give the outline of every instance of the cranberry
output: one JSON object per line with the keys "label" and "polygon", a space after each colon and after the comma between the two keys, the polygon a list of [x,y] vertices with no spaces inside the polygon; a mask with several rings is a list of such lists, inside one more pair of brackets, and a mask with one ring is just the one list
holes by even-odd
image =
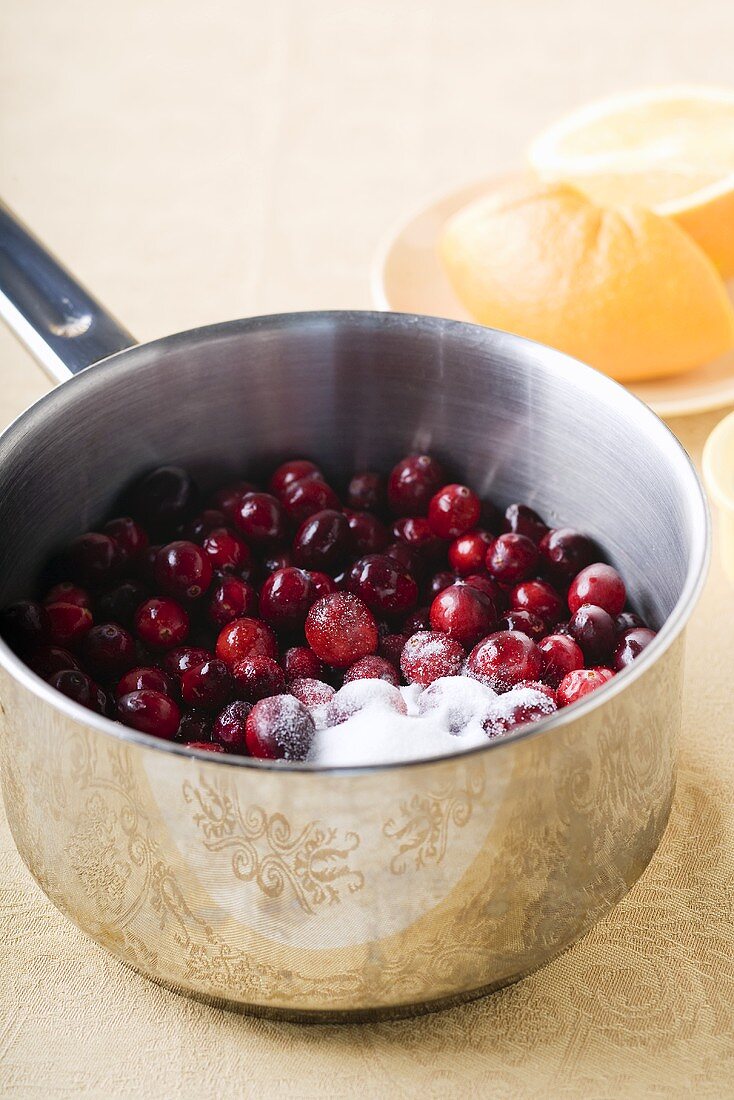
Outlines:
{"label": "cranberry", "polygon": [[456,573],[462,576],[474,574],[484,569],[487,551],[494,540],[492,535],[482,530],[475,530],[459,536],[450,545],[448,551],[449,564]]}
{"label": "cranberry", "polygon": [[347,582],[349,590],[361,599],[371,611],[382,616],[404,613],[416,605],[418,594],[418,586],[411,574],[396,560],[384,554],[375,554],[364,557],[355,562],[350,571]]}
{"label": "cranberry", "polygon": [[444,471],[436,460],[427,455],[410,455],[403,459],[394,467],[389,475],[387,489],[390,508],[397,516],[426,515],[431,498],[446,481]]}
{"label": "cranberry", "polygon": [[310,609],[305,626],[306,639],[316,654],[327,663],[340,668],[346,668],[360,658],[377,652],[378,632],[374,617],[363,601],[351,593],[337,592],[318,600]]}
{"label": "cranberry", "polygon": [[128,628],[133,627],[135,614],[140,606],[148,597],[148,589],[140,582],[133,580],[128,580],[100,595],[96,603],[96,615],[100,620],[117,622]]}
{"label": "cranberry", "polygon": [[406,617],[401,624],[401,632],[409,636],[420,631],[431,630],[430,617],[431,606],[424,606],[417,609]]}
{"label": "cranberry", "polygon": [[180,686],[180,680],[184,673],[199,666],[212,658],[212,653],[206,649],[196,646],[179,646],[168,651],[163,658],[161,663],[166,673],[170,675],[176,684]]}
{"label": "cranberry", "polygon": [[313,462],[303,459],[295,459],[283,463],[275,470],[270,479],[268,487],[270,493],[276,497],[281,498],[290,485],[305,478],[323,478],[320,470]]}
{"label": "cranberry", "polygon": [[335,695],[335,688],[316,678],[301,678],[293,681],[289,687],[289,692],[305,706],[310,709],[328,704]]}
{"label": "cranberry", "polygon": [[214,508],[223,514],[226,521],[235,522],[238,513],[245,496],[257,491],[256,486],[246,481],[239,481],[220,488],[214,495],[212,502]]}
{"label": "cranberry", "polygon": [[104,533],[112,538],[122,550],[128,561],[133,562],[142,555],[149,545],[149,538],[146,530],[131,517],[124,516],[112,519],[104,525]]}
{"label": "cranberry", "polygon": [[141,689],[122,696],[118,701],[118,712],[120,720],[127,726],[142,732],[168,740],[172,739],[178,731],[181,715],[179,708],[175,701],[168,696],[158,691],[149,689]]}
{"label": "cranberry", "polygon": [[85,607],[91,610],[92,602],[90,595],[87,591],[71,582],[65,581],[54,585],[49,591],[44,598],[44,604],[48,604],[60,602],[71,603],[81,607]]}
{"label": "cranberry", "polygon": [[134,638],[125,628],[115,623],[108,622],[93,626],[85,635],[82,645],[82,654],[85,664],[95,676],[104,681],[117,679],[135,664],[137,652]]}
{"label": "cranberry", "polygon": [[465,485],[451,484],[444,487],[431,498],[428,511],[428,521],[435,534],[441,539],[453,539],[468,532],[477,526],[481,513],[481,502],[475,493]]}
{"label": "cranberry", "polygon": [[80,670],[80,666],[77,660],[69,651],[57,646],[44,646],[36,651],[30,663],[30,667],[42,678],[48,680],[57,672],[65,670]]}
{"label": "cranberry", "polygon": [[290,566],[272,573],[264,585],[260,594],[259,606],[260,616],[272,626],[278,628],[295,629],[302,626],[310,607],[316,598],[314,586],[307,571]]}
{"label": "cranberry", "polygon": [[203,549],[212,568],[221,572],[231,573],[240,571],[250,563],[251,553],[249,547],[242,537],[224,527],[219,527],[214,529],[204,538]]}
{"label": "cranberry", "polygon": [[198,747],[216,751],[223,751],[221,746],[212,744],[210,740],[212,731],[213,721],[212,715],[205,711],[194,709],[188,709],[182,714],[176,736],[176,740],[187,744],[192,748]]}
{"label": "cranberry", "polygon": [[107,698],[103,690],[85,673],[77,669],[66,669],[54,673],[49,680],[50,685],[69,698],[81,705],[99,714],[105,715],[107,708]]}
{"label": "cranberry", "polygon": [[293,483],[285,490],[282,499],[283,508],[289,520],[295,525],[299,525],[312,515],[325,510],[339,510],[340,502],[334,490],[323,481],[317,478],[306,478]]}
{"label": "cranberry", "polygon": [[324,665],[310,648],[305,646],[298,646],[287,649],[283,657],[283,666],[287,680],[291,681],[302,680],[322,680],[324,673]]}
{"label": "cranberry", "polygon": [[271,544],[283,540],[286,533],[285,518],[280,502],[270,494],[254,492],[245,495],[235,513],[234,518],[235,524],[242,532],[249,542],[259,545]]}
{"label": "cranberry", "polygon": [[184,527],[184,537],[189,540],[201,544],[211,532],[221,528],[227,528],[227,518],[223,512],[218,509],[206,509],[198,515]]}
{"label": "cranberry", "polygon": [[501,631],[492,634],[476,645],[469,655],[467,668],[470,674],[498,692],[506,692],[521,681],[539,679],[542,671],[543,658],[535,642],[519,631]]}
{"label": "cranberry", "polygon": [[542,619],[528,611],[519,610],[509,612],[499,619],[497,626],[500,631],[518,631],[525,634],[534,641],[538,641],[546,634],[546,625]]}
{"label": "cranberry", "polygon": [[226,705],[216,719],[211,731],[212,742],[221,746],[226,752],[246,754],[246,727],[247,719],[252,709],[251,704],[239,700]]}
{"label": "cranberry", "polygon": [[508,605],[508,601],[506,591],[494,580],[486,574],[472,574],[461,579],[460,583],[479,589],[493,601],[498,612],[505,609]]}
{"label": "cranberry", "polygon": [[222,746],[211,742],[188,741],[184,738],[187,748],[214,753],[222,753],[225,751]]}
{"label": "cranberry", "polygon": [[165,466],[156,469],[144,476],[133,488],[130,494],[130,513],[146,528],[156,535],[165,535],[173,531],[192,511],[196,503],[197,495],[196,487],[190,475],[184,469],[174,466]]}
{"label": "cranberry", "polygon": [[351,533],[352,543],[356,552],[361,555],[380,552],[390,543],[390,537],[386,527],[378,518],[368,512],[361,512],[351,511],[346,514]]}
{"label": "cranberry", "polygon": [[405,543],[399,541],[390,544],[384,549],[384,554],[398,562],[412,575],[416,577],[422,575],[422,564],[419,554]]}
{"label": "cranberry", "polygon": [[538,644],[544,662],[542,675],[547,682],[556,688],[568,673],[584,667],[584,655],[578,644],[570,636],[559,634],[551,634],[542,639]]}
{"label": "cranberry", "polygon": [[91,532],[75,538],[67,549],[65,557],[66,566],[70,577],[84,587],[97,588],[110,583],[119,573],[124,562],[124,554],[114,539],[105,534]]}
{"label": "cranberry", "polygon": [[330,509],[326,509],[313,514],[303,521],[296,534],[293,545],[294,556],[297,563],[305,568],[323,571],[338,571],[346,562],[352,549],[352,539],[348,521],[343,513]]}
{"label": "cranberry", "polygon": [[497,537],[487,552],[486,559],[486,568],[493,577],[499,581],[512,583],[524,580],[532,574],[536,567],[539,555],[536,545],[523,534],[507,533]]}
{"label": "cranberry", "polygon": [[582,604],[593,604],[604,609],[612,616],[622,613],[626,600],[626,591],[624,583],[618,572],[610,566],[603,563],[594,563],[578,573],[571,583],[568,593],[568,606],[573,614]]}
{"label": "cranberry", "polygon": [[561,528],[548,531],[543,537],[539,546],[542,562],[547,573],[558,581],[567,583],[579,572],[594,561],[596,550],[592,540],[578,531],[570,528]]}
{"label": "cranberry", "polygon": [[59,602],[47,606],[46,610],[49,622],[48,639],[52,644],[66,648],[78,644],[93,625],[93,617],[88,608],[80,607],[75,604]]}
{"label": "cranberry", "polygon": [[453,573],[446,571],[439,571],[432,576],[428,585],[428,596],[432,599],[446,588],[456,583],[457,578]]}
{"label": "cranberry", "polygon": [[186,639],[189,629],[189,619],[185,610],[173,600],[168,598],[152,598],[143,603],[137,610],[134,621],[137,634],[144,643],[154,649],[164,649],[181,645]]}
{"label": "cranberry", "polygon": [[581,648],[587,663],[598,664],[611,657],[616,641],[616,633],[613,619],[605,610],[592,604],[582,604],[574,613],[569,624],[571,635]]}
{"label": "cranberry", "polygon": [[656,632],[644,627],[636,627],[627,631],[620,640],[614,652],[613,667],[615,671],[620,671],[629,666],[642,651],[656,636]]}
{"label": "cranberry", "polygon": [[426,686],[438,678],[459,675],[466,656],[465,650],[459,643],[445,634],[429,631],[423,631],[415,634],[407,640],[401,654],[400,664],[402,672],[408,682]]}
{"label": "cranberry", "polygon": [[378,654],[397,668],[400,668],[400,661],[403,649],[408,639],[409,635],[402,633],[387,634],[381,637],[378,648]]}
{"label": "cranberry", "polygon": [[407,706],[397,687],[380,679],[358,679],[345,684],[336,694],[329,704],[327,721],[329,726],[339,725],[347,721],[354,715],[371,707],[379,706],[403,715],[407,715]]}
{"label": "cranberry", "polygon": [[515,503],[508,506],[505,512],[503,527],[503,531],[524,535],[537,545],[548,532],[549,528],[535,511],[526,505],[519,503]]}
{"label": "cranberry", "polygon": [[250,703],[266,697],[278,695],[284,692],[286,687],[286,679],[283,671],[275,659],[259,656],[254,656],[235,662],[232,672],[236,687],[236,694]]}
{"label": "cranberry", "polygon": [[190,706],[208,709],[220,709],[231,697],[233,690],[232,679],[228,669],[222,660],[212,659],[185,671],[181,677],[180,688],[183,701]]}
{"label": "cranberry", "polygon": [[478,589],[467,585],[454,584],[444,590],[435,597],[430,610],[430,625],[433,630],[445,633],[467,648],[471,646],[490,631],[496,617],[496,610],[491,599]]}
{"label": "cranberry", "polygon": [[555,689],[547,683],[542,681],[537,680],[535,681],[522,681],[517,684],[515,688],[529,688],[542,693],[557,706],[557,695]]}
{"label": "cranberry", "polygon": [[251,617],[256,613],[258,606],[258,596],[253,586],[236,577],[225,576],[215,584],[210,596],[208,607],[208,614],[210,619],[215,625],[224,626],[236,619],[244,617]]}
{"label": "cranberry", "polygon": [[360,511],[382,511],[386,501],[386,486],[384,477],[380,473],[369,471],[355,473],[350,482],[347,491],[347,507]]}
{"label": "cranberry", "polygon": [[164,546],[157,553],[155,565],[155,579],[158,586],[166,593],[180,599],[197,599],[205,593],[211,583],[212,575],[212,565],[205,551],[194,543],[179,539]]}
{"label": "cranberry", "polygon": [[317,599],[337,591],[338,586],[335,580],[327,574],[319,571],[309,571],[309,575],[314,593],[314,598]]}
{"label": "cranberry", "polygon": [[237,661],[254,656],[277,657],[277,647],[274,635],[267,625],[253,618],[243,617],[226,625],[219,634],[216,644],[216,655],[232,668]]}
{"label": "cranberry", "polygon": [[563,599],[559,594],[548,582],[541,580],[522,581],[513,588],[510,594],[510,603],[513,610],[521,610],[530,612],[537,616],[550,626],[559,621],[563,614],[565,606]]}
{"label": "cranberry", "polygon": [[121,677],[115,688],[115,694],[118,699],[122,696],[143,689],[153,690],[166,695],[171,695],[171,683],[169,677],[159,668],[140,666],[131,669]]}
{"label": "cranberry", "polygon": [[555,712],[557,708],[555,701],[551,700],[545,691],[528,686],[522,688],[517,686],[494,701],[484,725],[485,730],[490,738],[501,736],[525,724],[537,722]]}
{"label": "cranberry", "polygon": [[404,543],[412,549],[421,557],[429,561],[438,562],[443,556],[445,552],[445,542],[435,534],[428,521],[423,517],[409,517],[400,517],[394,522],[392,530],[393,535],[396,540]]}
{"label": "cranberry", "polygon": [[641,617],[633,612],[623,612],[615,617],[615,627],[618,637],[620,637],[633,628],[647,628],[647,625]]}
{"label": "cranberry", "polygon": [[344,678],[344,683],[362,679],[378,679],[398,687],[400,682],[396,669],[390,662],[378,656],[367,656],[354,663],[346,672]]}
{"label": "cranberry", "polygon": [[602,667],[574,670],[567,674],[561,682],[557,690],[558,707],[564,707],[576,702],[607,683],[613,678],[614,674],[610,669]]}
{"label": "cranberry", "polygon": [[282,552],[269,554],[261,560],[261,568],[266,577],[279,570],[291,567],[293,564],[293,558],[291,553],[287,550],[280,551]]}
{"label": "cranberry", "polygon": [[22,599],[10,605],[3,611],[0,621],[0,631],[7,644],[14,650],[22,654],[31,652],[39,645],[48,640],[51,632],[51,621],[46,609],[35,601]]}
{"label": "cranberry", "polygon": [[303,760],[307,757],[315,732],[313,719],[304,705],[290,694],[263,699],[256,703],[247,719],[246,732],[246,743],[248,751],[253,757],[265,759]]}

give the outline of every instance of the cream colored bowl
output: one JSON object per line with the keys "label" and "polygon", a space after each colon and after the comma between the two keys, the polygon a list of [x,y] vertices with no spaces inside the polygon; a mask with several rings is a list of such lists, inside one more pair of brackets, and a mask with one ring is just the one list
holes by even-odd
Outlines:
{"label": "cream colored bowl", "polygon": [[734,585],[734,413],[731,413],[720,422],[708,438],[703,455],[703,469],[708,491],[719,512],[720,522],[720,540],[721,554],[725,572],[730,582]]}

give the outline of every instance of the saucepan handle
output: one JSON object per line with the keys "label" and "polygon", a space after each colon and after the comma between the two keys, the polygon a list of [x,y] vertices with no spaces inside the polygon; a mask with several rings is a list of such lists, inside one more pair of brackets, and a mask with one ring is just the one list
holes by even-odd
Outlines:
{"label": "saucepan handle", "polygon": [[61,382],[107,356],[137,343],[133,336],[112,317],[39,242],[5,205],[0,202],[0,316],[30,351],[51,378]]}

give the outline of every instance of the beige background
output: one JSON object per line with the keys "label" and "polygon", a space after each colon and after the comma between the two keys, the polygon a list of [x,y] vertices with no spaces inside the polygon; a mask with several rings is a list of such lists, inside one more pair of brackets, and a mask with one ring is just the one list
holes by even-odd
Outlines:
{"label": "beige background", "polygon": [[[529,136],[561,111],[598,94],[643,84],[676,81],[733,82],[734,7],[725,0],[421,0],[211,0],[206,4],[189,0],[2,0],[0,44],[0,192],[142,340],[219,319],[266,311],[368,305],[367,273],[371,255],[386,227],[426,196],[458,181],[516,165]],[[354,1028],[296,1028],[221,1013],[162,991],[123,969],[62,919],[29,879],[0,820],[0,1094],[11,1097],[89,1096],[498,1096],[503,1097],[734,1096],[734,731],[731,651],[734,644],[734,593],[726,588],[715,556],[710,582],[690,630],[685,727],[673,821],[657,858],[624,904],[580,943],[545,970],[490,999],[421,1020]],[[0,331],[0,420],[5,422],[47,389],[47,382],[9,335]],[[671,424],[695,458],[720,413]]]}

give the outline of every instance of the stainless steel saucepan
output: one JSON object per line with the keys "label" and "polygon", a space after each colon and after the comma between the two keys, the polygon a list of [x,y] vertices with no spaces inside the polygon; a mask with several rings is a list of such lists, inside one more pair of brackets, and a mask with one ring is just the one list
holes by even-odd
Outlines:
{"label": "stainless steel saucepan", "polygon": [[97,716],[59,695],[0,644],[2,776],[7,813],[19,853],[56,907],[122,961],[175,990],[247,1011],[314,1020],[414,1013],[497,988],[540,966],[573,942],[628,891],[652,857],[666,826],[674,787],[683,671],[683,631],[702,587],[708,558],[708,515],[699,482],[684,451],[661,421],[622,387],[560,353],[502,332],[434,318],[358,311],[298,313],[231,321],[139,345],[5,212],[0,223],[0,280],[6,319],[60,385],[26,412],[0,437],[0,606],[27,592],[52,550],[100,520],[123,485],[149,467],[170,462],[188,466],[204,487],[296,454],[315,458],[334,479],[361,466],[387,468],[406,451],[428,450],[497,501],[528,500],[552,523],[574,522],[598,538],[629,582],[632,602],[661,632],[632,668],[585,701],[515,736],[463,754],[406,765],[331,770],[208,755],[149,737]]}

